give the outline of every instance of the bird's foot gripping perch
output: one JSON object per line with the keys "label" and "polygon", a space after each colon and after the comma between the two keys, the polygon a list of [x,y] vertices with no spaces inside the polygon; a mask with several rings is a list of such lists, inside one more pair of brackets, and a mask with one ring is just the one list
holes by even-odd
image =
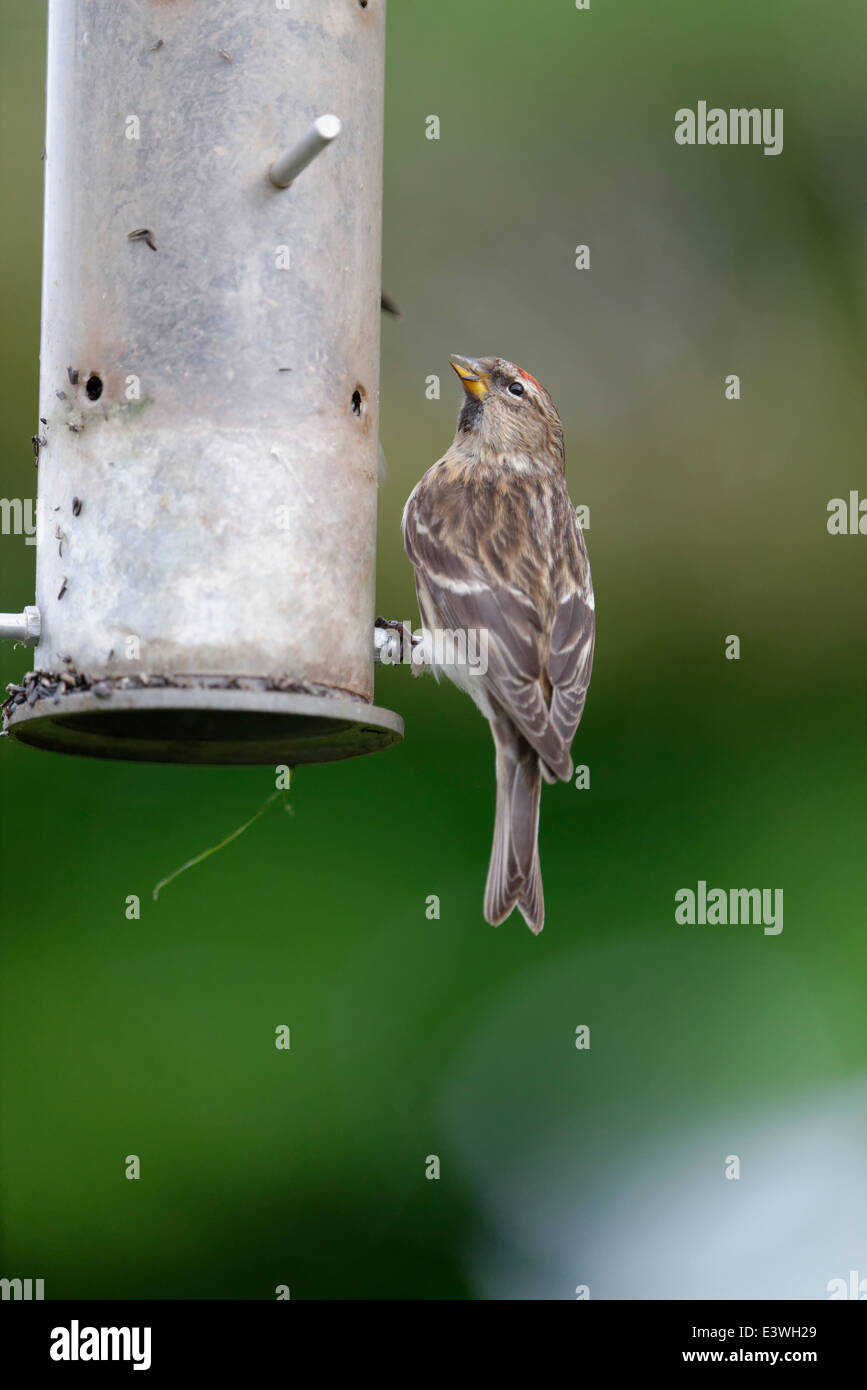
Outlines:
{"label": "bird's foot gripping perch", "polygon": [[391,620],[378,616],[374,623],[374,662],[385,665],[410,665],[414,675],[423,674],[427,662],[426,649],[423,631],[413,632],[410,623],[397,620]]}

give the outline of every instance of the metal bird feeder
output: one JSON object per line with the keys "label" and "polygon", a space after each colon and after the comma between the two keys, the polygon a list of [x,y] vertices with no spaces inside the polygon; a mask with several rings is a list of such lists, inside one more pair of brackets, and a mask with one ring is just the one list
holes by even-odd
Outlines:
{"label": "metal bird feeder", "polygon": [[385,0],[136,0],[50,0],[44,262],[40,394],[36,606],[0,617],[0,635],[35,644],[35,670],[8,703],[8,733],[25,744],[100,757],[217,764],[327,761],[385,748],[402,737],[402,720],[372,702],[378,420],[381,191]]}

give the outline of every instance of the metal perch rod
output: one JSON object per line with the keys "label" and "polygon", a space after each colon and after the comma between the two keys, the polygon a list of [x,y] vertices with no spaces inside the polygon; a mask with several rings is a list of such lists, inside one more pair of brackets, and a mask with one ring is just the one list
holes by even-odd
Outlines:
{"label": "metal perch rod", "polygon": [[274,162],[269,171],[270,180],[277,187],[283,189],[290,187],[299,174],[341,133],[342,123],[336,115],[326,114],[316,120],[302,139],[287,153]]}
{"label": "metal perch rod", "polygon": [[41,625],[38,607],[32,605],[27,607],[20,613],[0,613],[0,640],[9,640],[29,645],[36,645],[40,637]]}

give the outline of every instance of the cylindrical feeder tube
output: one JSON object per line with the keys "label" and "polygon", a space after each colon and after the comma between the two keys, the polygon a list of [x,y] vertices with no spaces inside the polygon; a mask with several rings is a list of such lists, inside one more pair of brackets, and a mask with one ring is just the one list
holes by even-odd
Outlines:
{"label": "cylindrical feeder tube", "polygon": [[[34,665],[46,673],[74,673],[53,697],[13,708],[9,731],[26,741],[108,756],[210,761],[269,761],[282,750],[299,762],[309,758],[342,757],[396,741],[403,729],[398,716],[372,708],[378,412],[381,195],[385,2],[292,0],[291,7],[254,0],[138,0],[50,0],[40,412],[39,499],[47,524],[37,546],[37,601],[42,627]],[[340,116],[340,136],[285,189],[276,188],[268,173],[324,111]],[[186,692],[173,719],[171,691]],[[332,751],[321,720],[335,723]]]}

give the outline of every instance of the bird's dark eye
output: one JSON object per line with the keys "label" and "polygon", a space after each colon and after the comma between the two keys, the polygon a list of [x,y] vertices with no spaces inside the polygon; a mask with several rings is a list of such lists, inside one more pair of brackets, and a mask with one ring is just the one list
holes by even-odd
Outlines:
{"label": "bird's dark eye", "polygon": [[525,390],[524,386],[518,381],[514,381],[509,385],[508,389],[510,393],[518,397],[524,396]]}

